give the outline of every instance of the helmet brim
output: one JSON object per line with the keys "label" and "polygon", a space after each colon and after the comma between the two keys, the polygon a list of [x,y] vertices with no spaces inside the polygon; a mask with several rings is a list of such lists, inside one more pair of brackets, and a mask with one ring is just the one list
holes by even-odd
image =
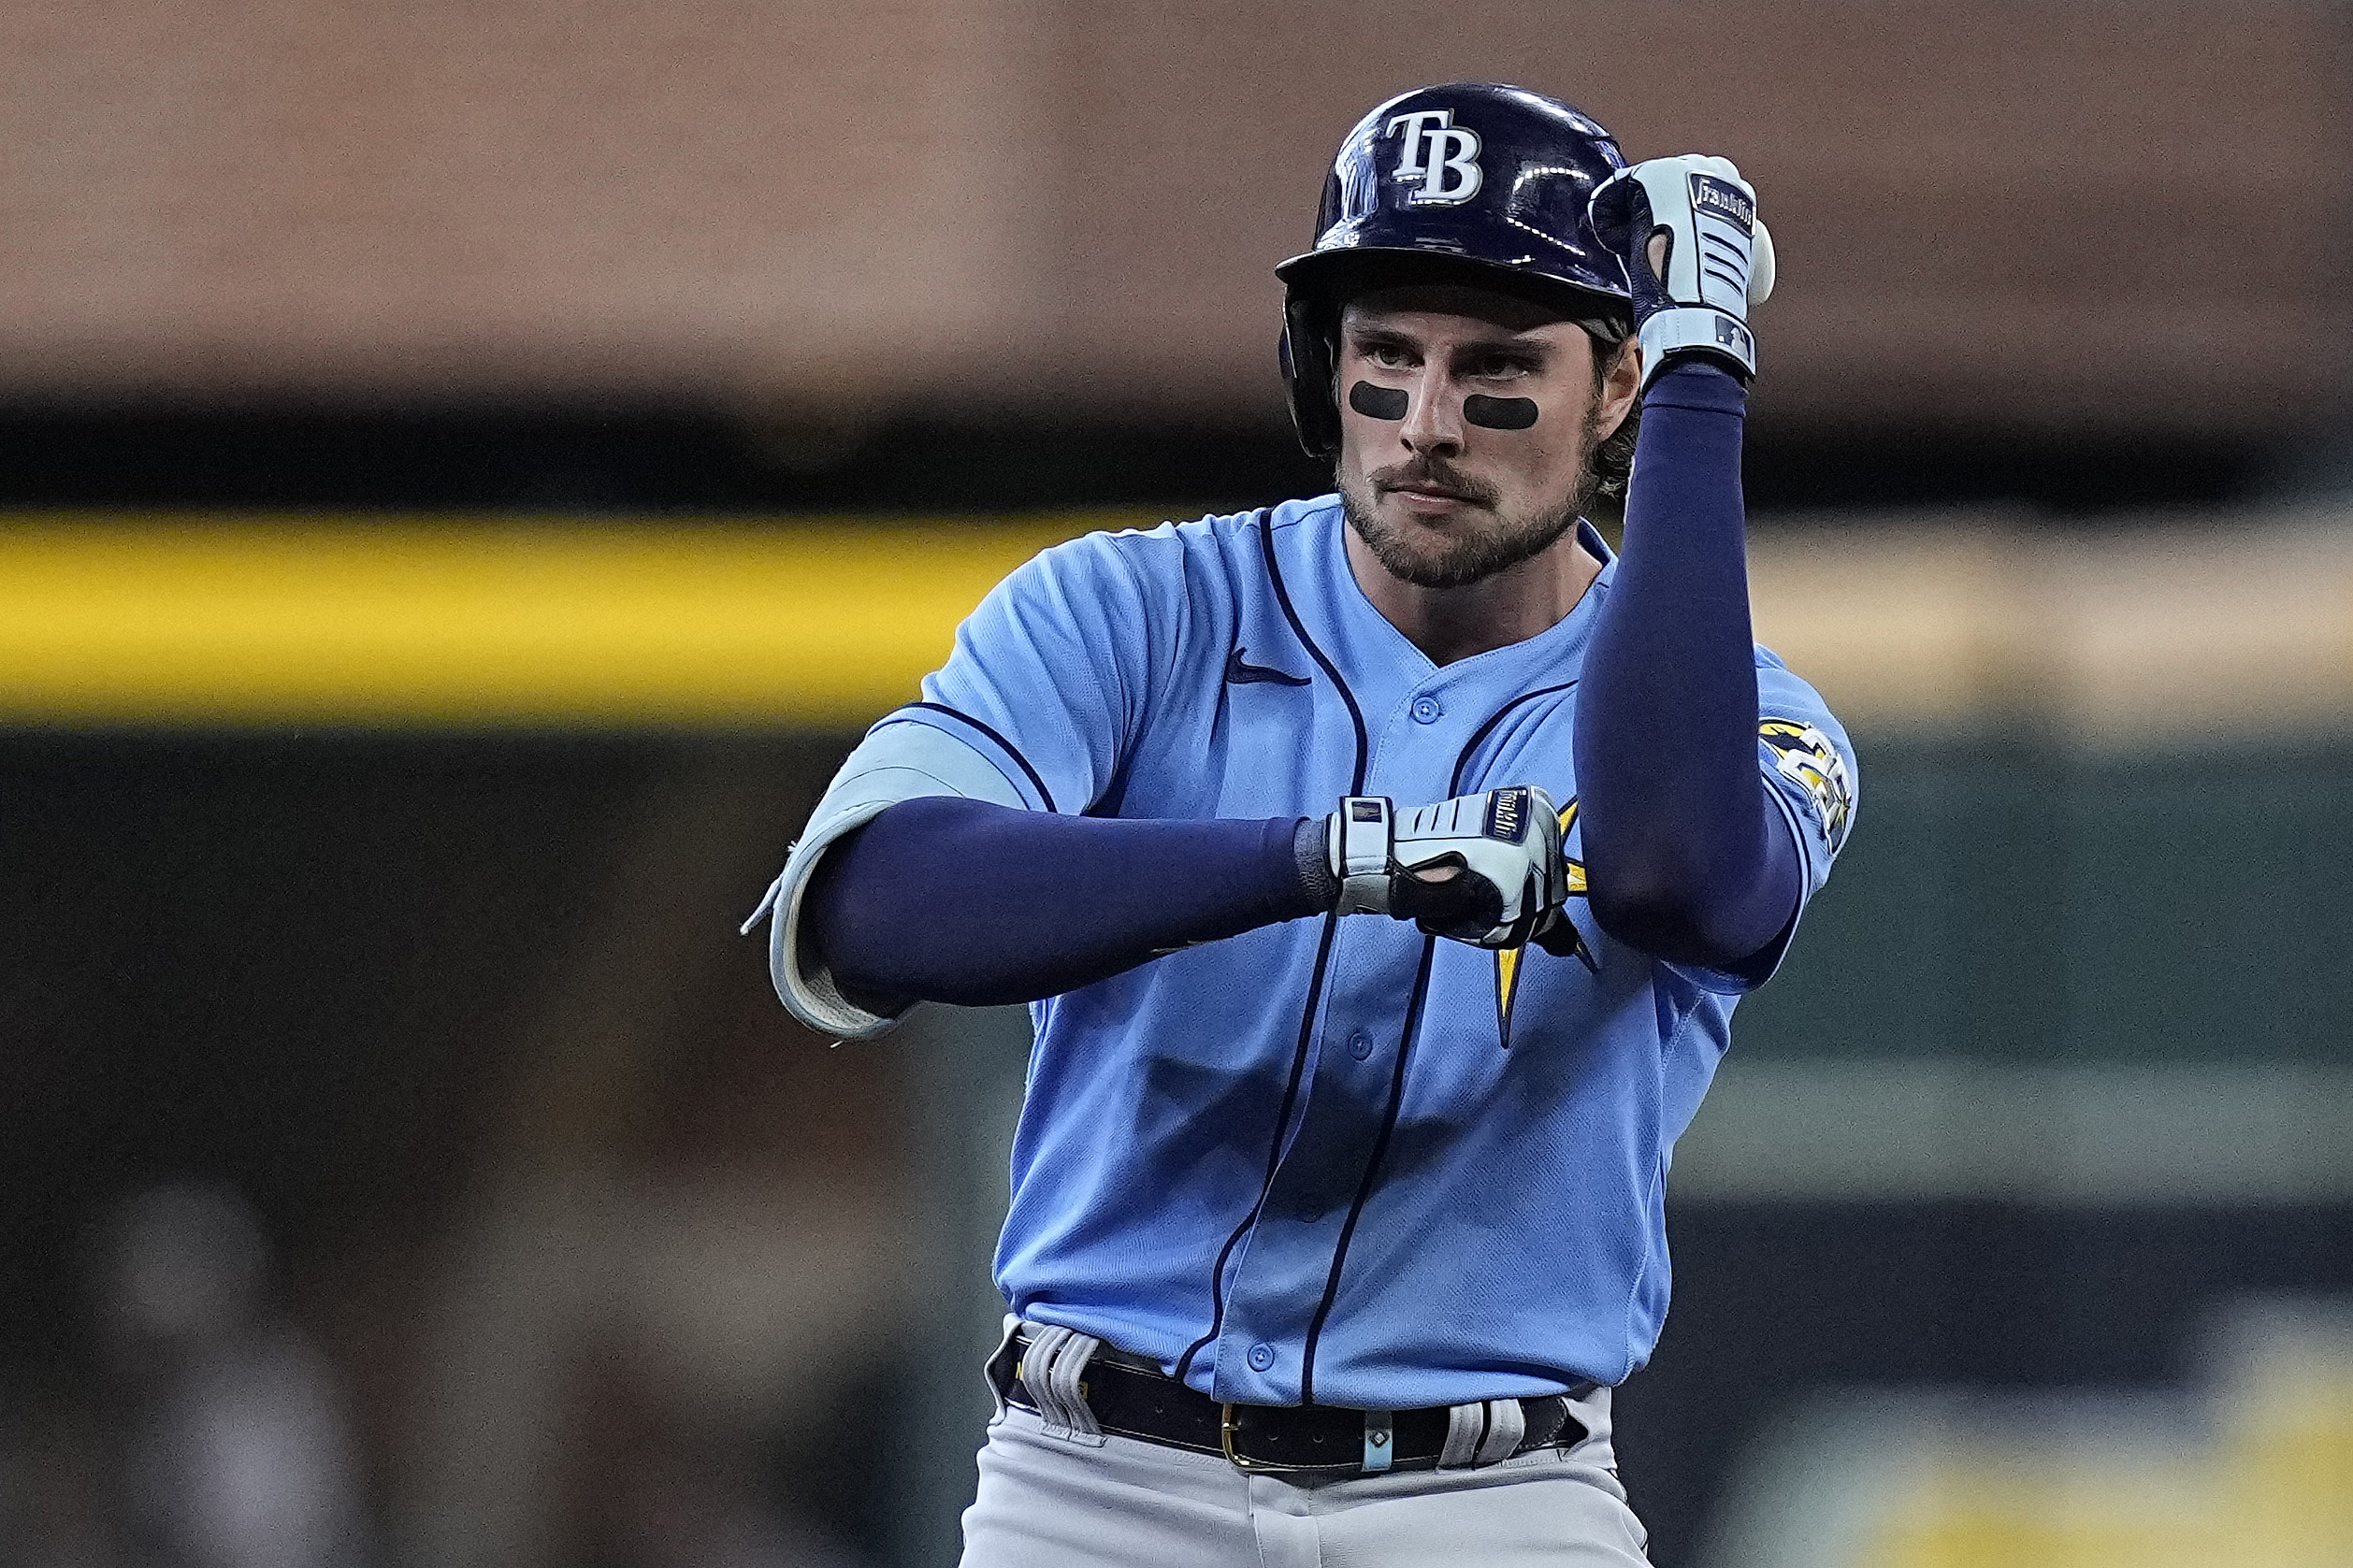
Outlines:
{"label": "helmet brim", "polygon": [[1521,264],[1514,265],[1423,247],[1359,246],[1324,249],[1292,257],[1274,269],[1293,298],[1312,298],[1326,308],[1337,308],[1351,298],[1377,290],[1436,282],[1466,284],[1535,304],[1612,341],[1624,338],[1631,328],[1631,302],[1625,294],[1602,290]]}

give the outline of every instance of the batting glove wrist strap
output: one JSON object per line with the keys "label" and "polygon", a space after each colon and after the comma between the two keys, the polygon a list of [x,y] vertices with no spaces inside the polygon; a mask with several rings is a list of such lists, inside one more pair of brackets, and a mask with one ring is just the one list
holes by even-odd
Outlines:
{"label": "batting glove wrist strap", "polygon": [[1724,364],[1745,382],[1754,378],[1756,362],[1754,335],[1742,321],[1727,312],[1703,307],[1674,307],[1656,313],[1643,323],[1638,334],[1643,361],[1645,388],[1667,366],[1669,356],[1705,355]]}
{"label": "batting glove wrist strap", "polygon": [[1519,946],[1550,925],[1566,898],[1566,878],[1557,811],[1544,790],[1515,785],[1398,813],[1383,798],[1347,798],[1329,820],[1328,839],[1335,873],[1343,881],[1339,913],[1379,913],[1412,921],[1429,934],[1488,947]]}
{"label": "batting glove wrist strap", "polygon": [[1390,798],[1379,797],[1351,797],[1341,799],[1339,810],[1328,818],[1327,839],[1332,872],[1340,881],[1338,913],[1390,913],[1390,864],[1393,812]]}

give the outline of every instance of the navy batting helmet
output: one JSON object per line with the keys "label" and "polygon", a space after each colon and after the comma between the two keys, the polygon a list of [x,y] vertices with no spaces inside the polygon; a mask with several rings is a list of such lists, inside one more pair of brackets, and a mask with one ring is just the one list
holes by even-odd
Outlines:
{"label": "navy batting helmet", "polygon": [[1325,184],[1311,250],[1277,266],[1287,290],[1281,364],[1300,439],[1311,455],[1328,455],[1339,448],[1339,419],[1334,383],[1339,309],[1349,296],[1373,288],[1433,279],[1452,279],[1537,299],[1575,321],[1605,346],[1615,346],[1627,335],[1631,310],[1624,268],[1589,226],[1588,202],[1594,189],[1626,164],[1605,128],[1565,102],[1507,84],[1462,83],[1422,88],[1394,97],[1367,113],[1344,140]]}

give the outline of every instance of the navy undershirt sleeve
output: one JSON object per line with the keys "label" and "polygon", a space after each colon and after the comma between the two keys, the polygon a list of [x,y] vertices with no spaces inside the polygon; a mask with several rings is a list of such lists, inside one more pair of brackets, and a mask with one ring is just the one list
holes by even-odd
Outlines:
{"label": "navy undershirt sleeve", "polygon": [[902,800],[829,849],[818,863],[803,908],[820,956],[839,985],[854,1000],[991,1005],[1039,1000],[1109,977],[1171,949],[1315,913],[1329,905],[1302,868],[1302,819],[1166,821],[1092,818],[1020,811],[960,797]]}
{"label": "navy undershirt sleeve", "polygon": [[1622,552],[1581,671],[1573,739],[1584,856],[1594,918],[1610,936],[1665,959],[1736,973],[1771,948],[1796,916],[1804,882],[1797,845],[1760,773],[1758,694],[1745,568],[1745,523],[1739,467],[1746,394],[1733,376],[1709,364],[1682,363],[1666,369],[1645,393]]}

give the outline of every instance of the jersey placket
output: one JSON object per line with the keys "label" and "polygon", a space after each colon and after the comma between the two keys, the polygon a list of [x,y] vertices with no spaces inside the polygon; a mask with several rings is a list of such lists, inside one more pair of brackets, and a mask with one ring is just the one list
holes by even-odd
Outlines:
{"label": "jersey placket", "polygon": [[[1287,1403],[1316,1396],[1308,1358],[1311,1335],[1318,1362],[1329,1359],[1332,1342],[1346,1327],[1332,1318],[1329,1297],[1346,1289],[1345,1244],[1364,1197],[1380,1179],[1372,1163],[1408,1083],[1399,1082],[1400,1053],[1409,1076],[1414,991],[1427,983],[1428,940],[1410,924],[1372,918],[1343,919],[1335,934],[1320,1021],[1292,1131],[1259,1216],[1234,1266],[1216,1361],[1218,1396],[1236,1403]],[[1365,791],[1413,805],[1444,798],[1459,755],[1482,716],[1461,678],[1437,669],[1398,698],[1374,731]]]}

